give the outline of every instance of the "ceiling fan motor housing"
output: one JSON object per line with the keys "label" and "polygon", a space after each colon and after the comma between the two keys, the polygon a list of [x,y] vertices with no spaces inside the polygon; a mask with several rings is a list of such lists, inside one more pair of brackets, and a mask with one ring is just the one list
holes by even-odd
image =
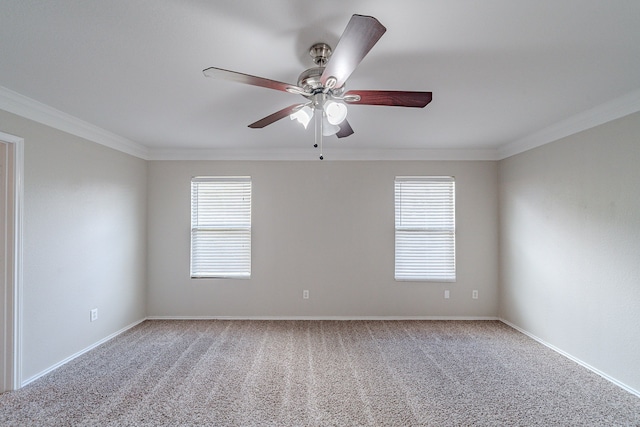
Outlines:
{"label": "ceiling fan motor housing", "polygon": [[331,95],[336,96],[340,96],[345,90],[344,86],[326,91],[324,86],[321,81],[321,77],[325,68],[326,67],[313,67],[302,72],[298,79],[297,85],[304,90],[307,94],[312,95],[319,92],[330,92]]}
{"label": "ceiling fan motor housing", "polygon": [[312,94],[318,89],[322,89],[323,86],[321,81],[321,77],[325,67],[313,67],[302,72],[298,79],[298,86],[308,93]]}

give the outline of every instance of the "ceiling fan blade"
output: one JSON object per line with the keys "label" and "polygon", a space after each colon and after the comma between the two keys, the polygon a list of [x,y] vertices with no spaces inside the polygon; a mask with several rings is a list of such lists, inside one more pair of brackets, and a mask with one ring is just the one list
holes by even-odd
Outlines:
{"label": "ceiling fan blade", "polygon": [[[391,106],[424,108],[432,99],[432,92],[397,91],[360,90],[349,91],[344,95],[346,103],[353,104]],[[348,99],[353,96],[358,96],[361,98],[357,101]]]}
{"label": "ceiling fan blade", "polygon": [[203,74],[207,77],[216,78],[251,85],[298,94],[304,93],[303,89],[291,84],[285,83],[264,78],[214,67],[211,67],[203,70]]}
{"label": "ceiling fan blade", "polygon": [[263,128],[279,120],[288,116],[301,107],[306,104],[294,104],[276,112],[257,121],[249,125],[248,127],[253,128]]}
{"label": "ceiling fan blade", "polygon": [[347,120],[345,119],[343,122],[338,125],[340,129],[336,134],[337,138],[342,138],[347,137],[353,134],[354,132]]}
{"label": "ceiling fan blade", "polygon": [[345,82],[365,56],[381,37],[385,33],[386,29],[376,18],[369,16],[357,15],[353,15],[334,50],[328,63],[321,77],[322,84],[325,85],[329,77],[334,77],[336,81],[335,87],[338,88],[343,86]]}

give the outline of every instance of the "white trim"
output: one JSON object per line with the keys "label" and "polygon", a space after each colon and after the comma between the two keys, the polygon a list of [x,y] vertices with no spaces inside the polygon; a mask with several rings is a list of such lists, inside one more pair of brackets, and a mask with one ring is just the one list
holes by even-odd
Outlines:
{"label": "white trim", "polygon": [[23,235],[24,195],[24,140],[22,139],[15,144],[14,157],[14,192],[15,196],[14,225],[14,281],[13,309],[14,313],[13,331],[13,352],[14,362],[13,383],[14,389],[18,389],[21,383],[22,377],[23,307],[23,243],[24,239]]}
{"label": "white trim", "polygon": [[[498,152],[494,149],[354,149],[326,148],[324,155],[325,161],[380,161],[384,160],[405,161],[415,160],[422,161],[493,161],[498,160]],[[262,160],[285,161],[312,160],[318,160],[318,150],[310,149],[246,149],[242,150],[238,149],[151,149],[149,153],[149,160],[194,160],[243,161]]]}
{"label": "white trim", "polygon": [[640,391],[636,390],[583,361],[553,345],[545,341],[533,334],[506,320],[499,317],[500,321],[513,328],[543,345],[565,357],[591,371],[621,388],[638,397],[640,397]]}
{"label": "white trim", "polygon": [[145,146],[108,131],[49,106],[1,86],[0,87],[0,108],[7,111],[66,132],[131,155],[147,160],[149,155],[149,149]]}
{"label": "white trim", "polygon": [[13,175],[13,243],[11,289],[11,319],[10,324],[11,328],[9,348],[6,355],[11,357],[11,372],[9,372],[11,389],[16,390],[20,388],[22,375],[22,357],[23,291],[23,218],[24,184],[24,138],[0,132],[0,140],[7,143],[13,144],[13,157],[12,161]]}
{"label": "white trim", "polygon": [[490,316],[148,316],[146,320],[348,320],[418,320],[453,320],[476,321],[485,321],[500,320],[499,318]]}
{"label": "white trim", "polygon": [[78,357],[101,345],[132,328],[145,321],[147,318],[143,318],[119,330],[91,345],[83,349],[59,362],[46,369],[35,375],[23,381],[21,385],[23,387],[60,367]]}
{"label": "white trim", "polygon": [[560,139],[594,127],[625,116],[640,111],[640,89],[583,112],[575,115],[546,128],[540,130],[513,142],[503,145],[497,149],[498,156],[497,160],[501,160]]}
{"label": "white trim", "polygon": [[3,142],[12,143],[23,143],[25,139],[13,135],[2,132],[0,132],[0,138]]}

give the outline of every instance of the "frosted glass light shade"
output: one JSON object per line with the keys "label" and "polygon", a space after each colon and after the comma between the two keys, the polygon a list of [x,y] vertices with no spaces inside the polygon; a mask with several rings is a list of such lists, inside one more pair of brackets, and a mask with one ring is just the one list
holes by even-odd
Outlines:
{"label": "frosted glass light shade", "polygon": [[336,134],[340,129],[340,127],[334,124],[331,124],[328,119],[328,116],[325,114],[323,118],[322,131],[322,135],[325,136],[331,136]]}
{"label": "frosted glass light shade", "polygon": [[303,125],[306,130],[310,121],[313,116],[313,110],[309,106],[305,106],[290,115],[290,120],[296,120]]}
{"label": "frosted glass light shade", "polygon": [[346,119],[347,113],[347,106],[343,103],[330,100],[324,104],[324,109],[328,122],[332,125],[337,125]]}

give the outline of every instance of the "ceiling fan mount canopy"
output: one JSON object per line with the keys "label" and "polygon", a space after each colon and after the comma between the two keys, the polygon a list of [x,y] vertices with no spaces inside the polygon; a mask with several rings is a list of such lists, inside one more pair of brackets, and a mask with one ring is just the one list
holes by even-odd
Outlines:
{"label": "ceiling fan mount canopy", "polygon": [[312,45],[309,51],[309,54],[312,58],[314,63],[319,67],[324,67],[327,63],[333,52],[331,48],[328,44],[324,43],[316,43]]}

